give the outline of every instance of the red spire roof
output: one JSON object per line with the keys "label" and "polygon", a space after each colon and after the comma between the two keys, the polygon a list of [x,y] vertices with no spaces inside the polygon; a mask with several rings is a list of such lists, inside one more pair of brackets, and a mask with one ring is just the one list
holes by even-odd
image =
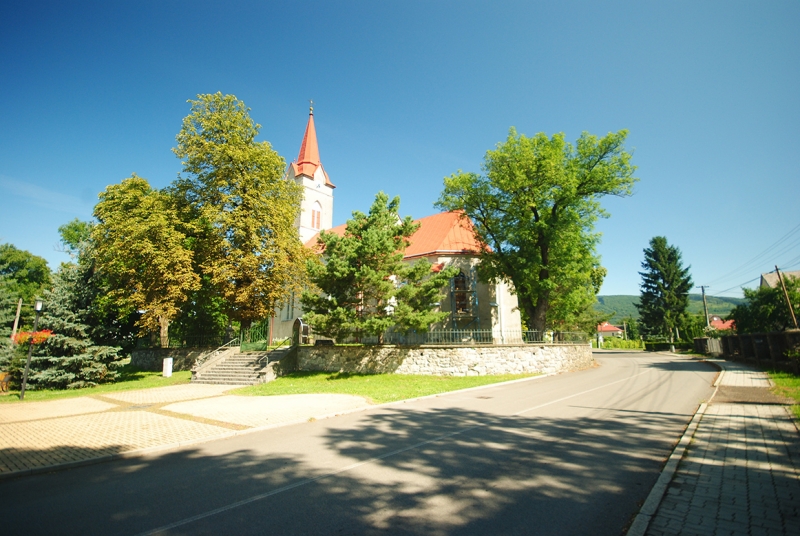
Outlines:
{"label": "red spire roof", "polygon": [[291,164],[293,168],[295,176],[305,175],[313,178],[317,168],[322,168],[323,173],[326,185],[332,188],[336,187],[330,181],[321,163],[320,159],[317,139],[314,122],[313,111],[311,107],[307,125],[297,160]]}

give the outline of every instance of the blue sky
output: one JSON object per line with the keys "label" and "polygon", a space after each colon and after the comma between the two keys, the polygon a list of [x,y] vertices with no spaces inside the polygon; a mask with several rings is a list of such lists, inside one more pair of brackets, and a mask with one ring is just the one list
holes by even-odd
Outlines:
{"label": "blue sky", "polygon": [[0,4],[0,240],[47,258],[52,268],[68,258],[57,250],[58,226],[74,218],[89,219],[99,192],[136,172],[157,187],[169,185],[181,168],[171,149],[192,97],[219,91],[242,98],[261,127],[261,134],[288,162],[296,158],[307,118],[308,100],[313,99],[322,161],[336,189],[334,224],[343,223],[353,210],[366,210],[379,189],[401,197],[401,212],[418,218],[433,213],[444,177],[460,170],[478,172],[485,152],[506,137],[510,126],[525,134],[564,132],[573,141],[584,131],[600,135],[626,128],[639,180],[634,197],[602,201],[612,216],[597,226],[604,236],[599,250],[609,273],[600,294],[638,294],[641,253],[653,236],[661,235],[680,248],[697,285],[710,284],[710,295],[741,296],[739,285],[774,267],[800,269],[800,174],[797,134],[800,117],[800,5],[797,1],[741,2],[486,2],[450,1],[252,2],[156,1],[118,2],[26,2]]}

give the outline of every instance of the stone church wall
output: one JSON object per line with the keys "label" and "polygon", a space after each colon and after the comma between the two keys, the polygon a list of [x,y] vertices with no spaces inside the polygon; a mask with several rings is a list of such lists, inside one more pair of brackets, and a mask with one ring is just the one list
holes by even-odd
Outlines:
{"label": "stone church wall", "polygon": [[297,365],[298,370],[360,373],[384,373],[459,376],[534,373],[553,373],[586,368],[594,364],[589,344],[576,345],[538,345],[463,347],[420,346],[416,347],[376,346],[303,346],[298,348]]}

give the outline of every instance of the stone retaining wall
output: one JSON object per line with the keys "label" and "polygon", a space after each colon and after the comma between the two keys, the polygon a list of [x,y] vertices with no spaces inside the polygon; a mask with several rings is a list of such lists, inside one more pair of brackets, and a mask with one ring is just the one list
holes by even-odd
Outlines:
{"label": "stone retaining wall", "polygon": [[533,373],[552,373],[587,368],[594,363],[589,343],[576,345],[504,345],[472,347],[452,347],[430,346],[406,347],[384,346],[302,346],[297,349],[297,370],[363,373],[387,373],[456,376]]}
{"label": "stone retaining wall", "polygon": [[180,371],[191,370],[196,360],[202,355],[216,349],[215,348],[161,348],[139,349],[133,350],[131,357],[131,365],[143,370],[150,371],[162,371],[163,359],[169,357],[173,357],[173,371]]}

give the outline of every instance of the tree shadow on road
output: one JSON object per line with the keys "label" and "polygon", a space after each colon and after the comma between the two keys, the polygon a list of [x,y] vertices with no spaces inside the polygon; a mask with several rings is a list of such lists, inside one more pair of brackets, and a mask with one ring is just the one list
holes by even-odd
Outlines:
{"label": "tree shadow on road", "polygon": [[[165,530],[165,534],[217,533],[222,530],[239,534],[385,534],[586,534],[588,519],[592,534],[619,534],[652,487],[662,463],[689,416],[664,413],[617,412],[613,419],[587,418],[562,419],[491,415],[480,411],[454,408],[415,409],[390,407],[361,414],[261,432],[180,451],[0,482],[0,503],[19,513],[7,521],[7,529],[32,533],[89,534],[133,534],[169,525],[219,508],[224,510]],[[314,455],[311,446],[325,447]]]}

